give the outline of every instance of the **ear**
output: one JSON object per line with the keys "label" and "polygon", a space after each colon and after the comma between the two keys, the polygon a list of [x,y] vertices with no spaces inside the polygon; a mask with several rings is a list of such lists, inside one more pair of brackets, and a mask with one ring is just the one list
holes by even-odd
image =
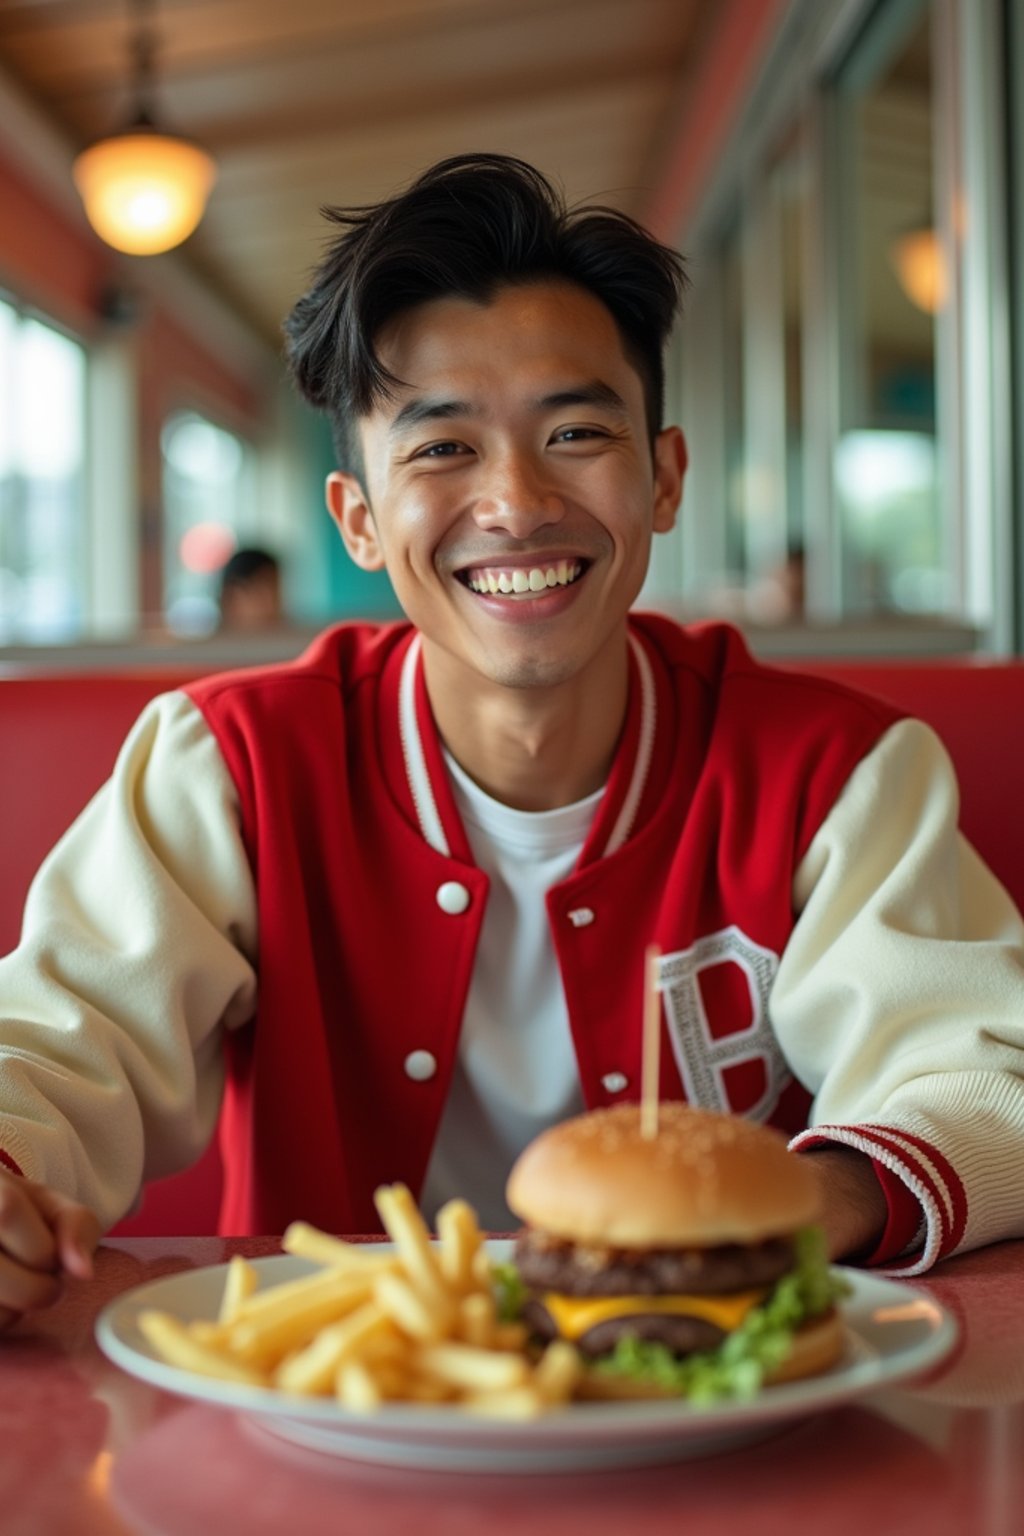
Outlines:
{"label": "ear", "polygon": [[653,526],[655,532],[662,533],[670,531],[675,524],[677,512],[681,503],[683,487],[688,461],[687,445],[682,432],[678,427],[671,427],[659,432],[654,444],[654,503]]}
{"label": "ear", "polygon": [[325,488],[325,498],[328,510],[338,529],[348,554],[355,564],[367,571],[382,570],[385,562],[368,498],[358,478],[350,474],[335,471],[328,475]]}

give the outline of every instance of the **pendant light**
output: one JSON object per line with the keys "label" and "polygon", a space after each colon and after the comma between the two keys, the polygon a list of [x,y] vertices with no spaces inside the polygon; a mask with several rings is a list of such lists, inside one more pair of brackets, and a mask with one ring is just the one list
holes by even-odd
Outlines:
{"label": "pendant light", "polygon": [[933,316],[945,307],[949,290],[949,273],[944,251],[939,234],[929,222],[902,233],[892,244],[889,255],[899,283],[907,297],[917,308]]}
{"label": "pendant light", "polygon": [[155,0],[133,0],[135,26],[131,44],[133,105],[124,129],[91,145],[77,157],[72,171],[91,226],[108,245],[131,255],[152,255],[174,248],[190,235],[200,222],[217,171],[212,157],[195,142],[159,128],[153,110],[156,40],[152,19]]}

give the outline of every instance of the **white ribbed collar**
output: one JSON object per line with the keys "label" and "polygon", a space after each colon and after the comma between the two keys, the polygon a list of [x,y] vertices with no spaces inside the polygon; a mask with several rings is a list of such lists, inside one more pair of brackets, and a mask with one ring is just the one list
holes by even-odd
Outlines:
{"label": "white ribbed collar", "polygon": [[[422,660],[422,637],[416,633],[403,660],[399,694],[399,730],[408,784],[422,835],[429,846],[445,857],[450,857],[450,847],[441,818],[428,770],[416,707],[416,688]],[[655,687],[650,663],[641,643],[630,633],[628,638],[639,676],[641,716],[637,749],[628,786],[613,828],[603,851],[603,857],[613,853],[626,842],[634,824],[649,771],[655,738],[656,718]]]}

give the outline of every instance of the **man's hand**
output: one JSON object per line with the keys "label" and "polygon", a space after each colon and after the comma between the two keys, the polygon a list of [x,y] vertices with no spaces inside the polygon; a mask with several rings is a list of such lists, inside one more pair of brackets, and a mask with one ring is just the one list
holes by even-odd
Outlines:
{"label": "man's hand", "polygon": [[868,1157],[850,1148],[835,1146],[798,1154],[807,1158],[821,1184],[823,1213],[821,1224],[824,1229],[829,1259],[836,1260],[866,1257],[876,1248],[885,1229],[888,1211],[886,1199]]}
{"label": "man's hand", "polygon": [[87,1280],[92,1274],[92,1257],[100,1236],[100,1223],[92,1211],[43,1186],[0,1169],[0,1331],[25,1313],[51,1305],[60,1295],[62,1273]]}

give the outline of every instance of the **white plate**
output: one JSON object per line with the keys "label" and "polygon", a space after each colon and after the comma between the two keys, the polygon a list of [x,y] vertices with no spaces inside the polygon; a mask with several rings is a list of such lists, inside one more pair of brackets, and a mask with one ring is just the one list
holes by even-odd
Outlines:
{"label": "white plate", "polygon": [[[451,1407],[388,1404],[375,1415],[361,1416],[345,1411],[329,1399],[300,1399],[270,1390],[233,1385],[177,1368],[160,1361],[136,1325],[141,1311],[151,1308],[167,1311],[186,1321],[216,1317],[227,1268],[224,1264],[175,1274],[128,1291],[106,1307],[97,1321],[97,1338],[104,1352],[126,1371],[159,1388],[189,1398],[233,1408],[253,1417],[253,1425],[279,1438],[340,1457],[404,1467],[482,1472],[557,1472],[667,1462],[729,1448],[777,1431],[787,1423],[929,1370],[949,1352],[958,1336],[954,1319],[923,1290],[864,1272],[842,1269],[852,1291],[841,1307],[846,1336],[845,1355],[831,1370],[817,1377],[767,1388],[755,1400],[694,1407],[683,1401],[578,1404],[533,1421],[515,1423],[476,1418]],[[309,1273],[315,1266],[288,1255],[252,1260],[264,1286]],[[493,1240],[487,1248],[497,1261],[508,1257],[512,1244]]]}

